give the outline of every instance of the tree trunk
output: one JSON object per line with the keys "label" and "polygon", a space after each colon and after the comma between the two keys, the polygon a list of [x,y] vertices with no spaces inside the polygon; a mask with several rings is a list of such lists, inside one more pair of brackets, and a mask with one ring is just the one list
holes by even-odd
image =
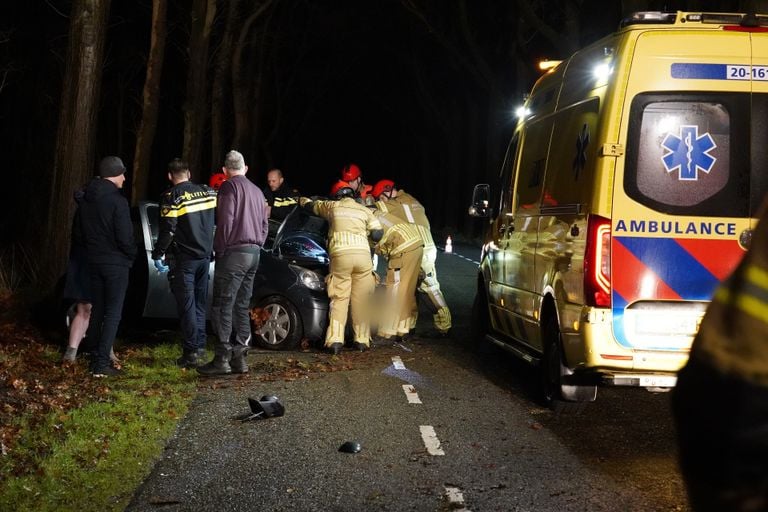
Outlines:
{"label": "tree trunk", "polygon": [[184,107],[184,130],[183,157],[189,164],[193,181],[198,181],[203,174],[200,168],[201,162],[201,148],[206,119],[207,79],[208,57],[211,32],[216,9],[216,0],[194,0],[191,16],[191,26],[189,46],[189,65],[187,77],[187,95]]}
{"label": "tree trunk", "polygon": [[[216,64],[212,86],[211,115],[211,157],[214,164],[223,159],[225,153],[229,148],[225,146],[225,142],[231,141],[231,133],[229,125],[229,116],[232,111],[231,92],[231,78],[230,71],[232,50],[238,26],[240,0],[230,0],[228,7],[222,43],[218,50],[218,54],[215,60]],[[203,179],[207,174],[203,173]]]}
{"label": "tree trunk", "polygon": [[67,262],[72,220],[75,208],[73,193],[94,173],[94,135],[97,130],[98,110],[105,38],[110,4],[110,0],[73,0],[70,16],[70,32],[56,140],[56,145],[52,175],[46,238],[44,244],[41,278],[46,284],[51,284],[62,274]]}
{"label": "tree trunk", "polygon": [[146,196],[149,174],[152,148],[157,124],[159,100],[160,81],[163,67],[167,29],[166,24],[167,0],[153,0],[153,9],[150,50],[147,61],[145,82],[143,92],[143,112],[137,133],[135,154],[133,165],[132,188],[132,201],[134,205]]}
{"label": "tree trunk", "polygon": [[234,107],[234,131],[233,144],[234,148],[244,152],[243,146],[250,140],[249,136],[251,112],[249,90],[246,69],[244,65],[243,58],[248,41],[249,34],[254,24],[270,5],[272,0],[263,0],[253,13],[246,19],[235,47],[232,59],[232,87]]}

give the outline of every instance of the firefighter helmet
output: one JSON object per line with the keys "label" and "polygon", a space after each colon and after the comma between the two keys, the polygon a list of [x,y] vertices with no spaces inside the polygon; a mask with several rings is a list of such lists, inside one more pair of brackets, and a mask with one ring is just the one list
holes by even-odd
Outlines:
{"label": "firefighter helmet", "polygon": [[395,188],[395,184],[392,180],[384,179],[376,183],[373,188],[372,194],[377,201],[381,195],[385,193],[389,192]]}
{"label": "firefighter helmet", "polygon": [[349,183],[343,180],[338,180],[332,187],[330,191],[330,196],[336,199],[340,199],[344,197],[353,197],[355,193],[353,188],[351,187]]}
{"label": "firefighter helmet", "polygon": [[342,169],[341,178],[342,180],[348,182],[352,181],[361,177],[361,172],[359,166],[353,163],[347,165]]}
{"label": "firefighter helmet", "polygon": [[214,189],[218,191],[221,186],[227,179],[226,175],[222,172],[218,172],[211,175],[209,182],[209,186]]}

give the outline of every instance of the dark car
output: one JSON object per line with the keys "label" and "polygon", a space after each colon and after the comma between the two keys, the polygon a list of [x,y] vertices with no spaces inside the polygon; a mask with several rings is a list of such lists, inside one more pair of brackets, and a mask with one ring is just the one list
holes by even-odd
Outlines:
{"label": "dark car", "polygon": [[[261,251],[259,267],[254,285],[252,305],[258,319],[255,323],[253,337],[256,344],[268,349],[283,350],[295,348],[303,338],[313,342],[323,337],[327,324],[329,302],[325,286],[329,260],[325,247],[327,222],[297,207],[281,222],[270,221],[270,231],[267,241]],[[132,272],[130,296],[134,309],[144,318],[177,318],[176,303],[170,291],[166,274],[157,272],[153,265],[151,252],[158,235],[159,207],[157,203],[141,202],[138,209],[141,232],[140,242],[144,249]],[[209,299],[212,291],[214,263],[211,262],[209,277]]]}

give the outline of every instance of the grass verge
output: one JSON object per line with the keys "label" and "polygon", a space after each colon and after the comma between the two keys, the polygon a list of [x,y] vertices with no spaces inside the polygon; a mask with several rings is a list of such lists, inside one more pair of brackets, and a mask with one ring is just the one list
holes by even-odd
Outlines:
{"label": "grass verge", "polygon": [[15,413],[4,429],[12,442],[2,444],[0,463],[0,510],[75,511],[81,512],[123,510],[129,502],[135,489],[149,473],[194,395],[197,380],[195,375],[175,367],[174,360],[178,355],[178,345],[166,344],[121,351],[125,375],[116,378],[95,379],[88,375],[86,361],[80,361],[72,367],[59,367],[60,352],[48,345],[38,349],[37,358],[51,363],[49,373],[62,372],[47,384],[23,375],[13,378],[13,364],[7,352],[0,360],[11,375],[7,379],[13,387],[34,397],[34,392],[49,385],[62,400],[51,399],[41,415],[40,408],[25,406],[9,401],[4,407],[16,407]]}

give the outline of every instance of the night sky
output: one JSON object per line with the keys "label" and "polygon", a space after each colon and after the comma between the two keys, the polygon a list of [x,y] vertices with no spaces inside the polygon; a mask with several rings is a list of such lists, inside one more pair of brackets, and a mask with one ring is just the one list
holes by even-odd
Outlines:
{"label": "night sky", "polygon": [[[475,229],[465,214],[473,183],[487,181],[497,170],[513,125],[512,113],[537,76],[534,66],[539,58],[563,58],[548,40],[530,26],[521,26],[513,1],[471,0],[462,16],[458,0],[412,1],[429,15],[432,31],[397,0],[273,0],[271,16],[254,32],[268,57],[264,60],[258,143],[239,148],[246,156],[250,178],[262,187],[269,167],[282,168],[289,183],[308,195],[325,194],[345,163],[358,162],[368,183],[389,177],[424,201],[435,228]],[[12,188],[21,190],[3,203],[3,243],[24,242],[45,217],[69,27],[69,0],[32,0],[21,2],[3,2],[0,12],[0,134],[3,141],[0,163]],[[112,0],[107,40],[94,164],[104,154],[118,154],[131,167],[138,123],[152,8],[151,0]],[[166,186],[165,165],[171,159],[181,155],[190,1],[169,0],[167,45],[161,90],[161,107],[153,149],[149,199],[155,199]],[[621,1],[583,0],[580,4],[580,45],[587,44],[615,30],[621,18]],[[563,27],[561,1],[533,1],[554,28]],[[211,155],[208,139],[200,150],[204,168],[196,172],[204,178],[220,167],[223,155]],[[486,83],[471,73],[461,60],[479,57],[487,66]],[[221,29],[220,19],[214,27],[210,62],[215,62]],[[648,6],[673,9],[686,2],[647,2]],[[476,44],[473,50],[463,43],[461,30],[466,29]],[[735,2],[715,2],[728,9]]]}

